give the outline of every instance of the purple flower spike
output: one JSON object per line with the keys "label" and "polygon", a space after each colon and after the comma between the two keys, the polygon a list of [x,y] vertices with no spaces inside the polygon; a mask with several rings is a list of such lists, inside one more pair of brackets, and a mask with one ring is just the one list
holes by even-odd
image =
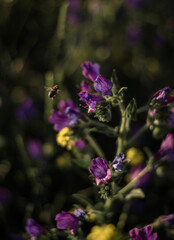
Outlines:
{"label": "purple flower spike", "polygon": [[97,104],[98,103],[104,99],[100,96],[96,94],[90,94],[87,92],[81,92],[77,95],[80,96],[80,100],[84,102],[88,105],[89,109],[88,107],[88,113],[94,112],[97,109],[95,108]]}
{"label": "purple flower spike", "polygon": [[83,220],[84,216],[88,213],[87,212],[81,209],[76,209],[74,210],[74,214],[78,219],[79,220]]}
{"label": "purple flower spike", "polygon": [[55,219],[57,222],[57,228],[60,229],[69,229],[73,235],[74,234],[77,232],[78,221],[79,221],[77,217],[73,214],[62,211],[62,213],[57,214],[55,218]]}
{"label": "purple flower spike", "polygon": [[37,239],[38,236],[44,232],[44,228],[33,219],[31,218],[29,218],[27,222],[27,224],[25,228],[27,233],[31,236],[33,240],[36,239]]}
{"label": "purple flower spike", "polygon": [[129,234],[132,238],[129,240],[156,240],[158,236],[157,233],[153,233],[152,235],[152,227],[149,225],[145,226],[144,228],[140,229],[135,228],[129,231]]}
{"label": "purple flower spike", "polygon": [[119,171],[119,172],[123,170],[123,161],[125,158],[125,154],[121,153],[119,153],[115,158],[113,161],[111,165],[114,169],[115,170]]}
{"label": "purple flower spike", "polygon": [[64,128],[70,125],[73,125],[77,123],[77,121],[81,116],[79,113],[79,109],[76,107],[72,101],[73,100],[68,100],[67,102],[61,101],[58,106],[60,111],[51,110],[52,114],[53,115],[49,118],[49,122],[53,124],[54,124],[54,129],[55,131],[59,131]]}
{"label": "purple flower spike", "polygon": [[92,91],[91,84],[90,83],[86,81],[82,81],[80,86],[81,88],[82,93],[83,92],[87,92],[85,91],[89,92]]}
{"label": "purple flower spike", "polygon": [[172,226],[174,226],[174,214],[169,214],[171,215],[163,216],[161,218],[161,222],[163,223],[167,222]]}
{"label": "purple flower spike", "polygon": [[110,80],[106,80],[102,75],[98,75],[96,78],[94,87],[96,91],[101,93],[103,97],[104,96],[108,96],[111,95],[111,90],[113,86],[113,84]]}
{"label": "purple flower spike", "polygon": [[96,77],[99,75],[99,71],[100,67],[98,64],[94,64],[90,61],[88,61],[81,65],[82,69],[83,67],[83,74],[86,78],[91,80],[91,81],[95,82]]}
{"label": "purple flower spike", "polygon": [[171,160],[174,161],[174,135],[172,134],[167,134],[166,138],[162,141],[161,145],[156,157],[158,158],[163,157],[167,157]]}
{"label": "purple flower spike", "polygon": [[165,105],[166,104],[173,102],[174,102],[174,96],[168,96],[168,95],[172,90],[171,88],[167,87],[164,88],[158,91],[154,94],[152,98],[155,99],[156,102],[160,102]]}
{"label": "purple flower spike", "polygon": [[94,176],[96,181],[97,185],[101,185],[101,184],[110,182],[111,180],[111,172],[104,159],[102,159],[98,157],[99,158],[92,159],[92,164],[89,168],[90,173]]}

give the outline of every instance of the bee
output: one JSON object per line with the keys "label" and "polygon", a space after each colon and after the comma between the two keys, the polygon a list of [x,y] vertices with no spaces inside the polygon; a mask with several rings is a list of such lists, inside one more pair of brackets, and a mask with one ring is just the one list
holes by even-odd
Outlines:
{"label": "bee", "polygon": [[55,98],[57,94],[60,90],[58,85],[56,85],[52,87],[44,87],[49,91],[48,96],[48,97],[54,99]]}

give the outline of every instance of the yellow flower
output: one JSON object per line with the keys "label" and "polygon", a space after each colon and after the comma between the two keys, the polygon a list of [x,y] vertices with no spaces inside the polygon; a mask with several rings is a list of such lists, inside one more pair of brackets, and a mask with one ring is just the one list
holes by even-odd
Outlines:
{"label": "yellow flower", "polygon": [[67,147],[67,150],[71,150],[73,145],[74,145],[74,141],[70,138],[71,130],[67,127],[64,128],[58,132],[56,139],[57,143],[61,146],[63,147]]}
{"label": "yellow flower", "polygon": [[144,160],[144,156],[141,150],[137,149],[139,148],[131,147],[133,148],[128,149],[126,153],[126,160],[127,158],[129,162],[130,160],[130,164],[133,166],[135,166],[143,162]]}
{"label": "yellow flower", "polygon": [[98,239],[103,240],[111,240],[115,237],[116,233],[116,229],[114,225],[112,224],[106,224],[108,225],[104,225],[100,226],[96,225],[93,227],[92,228],[90,233],[88,234],[87,239],[88,240],[94,240]]}
{"label": "yellow flower", "polygon": [[60,168],[70,168],[72,164],[71,159],[71,155],[67,152],[64,153],[56,159],[56,165]]}

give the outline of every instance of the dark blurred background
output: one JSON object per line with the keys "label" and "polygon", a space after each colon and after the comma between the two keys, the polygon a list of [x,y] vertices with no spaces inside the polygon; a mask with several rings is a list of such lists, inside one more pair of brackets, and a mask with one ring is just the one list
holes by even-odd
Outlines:
{"label": "dark blurred background", "polygon": [[[101,73],[109,79],[115,67],[121,86],[128,86],[126,102],[135,96],[138,106],[145,105],[154,92],[166,86],[173,87],[174,47],[174,0],[82,0],[24,0],[0,0],[0,137],[0,209],[1,239],[11,239],[10,234],[24,232],[27,217],[32,217],[48,227],[55,227],[54,216],[63,209],[67,210],[75,201],[70,195],[89,186],[88,171],[79,171],[78,166],[74,166],[71,161],[71,153],[57,145],[55,132],[52,125],[48,123],[51,108],[57,107],[58,100],[71,98],[78,104],[78,86],[83,78],[80,64],[87,60],[99,63],[101,67]],[[44,86],[52,86],[56,84],[60,86],[61,91],[54,101],[48,99]],[[117,123],[119,118],[115,116]]]}

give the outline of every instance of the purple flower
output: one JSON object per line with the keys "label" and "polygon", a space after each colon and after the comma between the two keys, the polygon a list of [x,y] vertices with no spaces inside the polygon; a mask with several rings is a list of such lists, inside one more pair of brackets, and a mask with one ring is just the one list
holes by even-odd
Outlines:
{"label": "purple flower", "polygon": [[123,161],[125,158],[125,154],[121,153],[119,153],[115,158],[112,163],[111,165],[114,169],[115,170],[120,171],[118,172],[122,171],[123,167]]}
{"label": "purple flower", "polygon": [[98,75],[95,80],[95,84],[94,87],[96,91],[101,93],[103,97],[104,96],[108,96],[111,95],[111,91],[113,84],[110,80],[106,80],[102,75]]}
{"label": "purple flower", "polygon": [[157,153],[156,158],[167,157],[171,160],[174,161],[174,135],[172,134],[167,134],[165,139],[162,141],[159,151]]}
{"label": "purple flower", "polygon": [[75,142],[75,145],[78,149],[83,150],[85,148],[86,144],[83,140],[79,139]]}
{"label": "purple flower", "polygon": [[174,226],[174,214],[169,214],[171,215],[163,216],[161,217],[160,221],[163,223],[167,222],[171,225]]}
{"label": "purple flower", "polygon": [[[132,168],[131,169],[129,173],[130,175],[130,179],[132,180],[137,177],[142,170],[143,170],[144,166],[143,164],[140,164]],[[145,175],[140,178],[136,184],[137,187],[143,187],[149,182],[150,174],[151,173],[146,173]]]}
{"label": "purple flower", "polygon": [[84,102],[88,105],[88,113],[94,112],[97,109],[95,108],[98,103],[104,99],[100,96],[96,94],[90,94],[87,92],[81,92],[77,95],[80,96],[80,100]]}
{"label": "purple flower", "polygon": [[36,106],[33,101],[29,96],[28,98],[26,98],[20,106],[15,110],[15,114],[18,119],[23,121],[27,121],[28,119],[28,121],[34,119],[37,115],[38,114],[38,110],[37,110]]}
{"label": "purple flower", "polygon": [[83,82],[82,80],[80,87],[81,85],[81,91],[84,92],[86,91],[89,92],[92,90],[91,85],[92,84],[88,82],[84,80]]}
{"label": "purple flower", "polygon": [[38,236],[44,232],[44,228],[33,219],[31,218],[29,218],[27,222],[27,224],[25,228],[26,232],[31,236],[33,240],[37,238]]}
{"label": "purple flower", "polygon": [[88,213],[87,212],[81,209],[76,209],[74,210],[74,214],[78,219],[79,220],[83,220],[84,216]]}
{"label": "purple flower", "polygon": [[77,232],[78,221],[79,221],[77,217],[73,214],[62,211],[63,212],[56,215],[55,219],[57,222],[57,228],[60,229],[69,229],[73,235],[74,234]]}
{"label": "purple flower", "polygon": [[92,159],[92,164],[89,168],[90,173],[93,175],[96,181],[97,185],[101,185],[101,184],[110,182],[111,180],[111,172],[104,159],[102,159],[98,157],[99,158]]}
{"label": "purple flower", "polygon": [[96,78],[99,74],[99,72],[100,66],[97,64],[96,63],[94,64],[90,61],[86,61],[85,63],[80,66],[83,68],[83,75],[88,79],[92,80],[94,83]]}
{"label": "purple flower", "polygon": [[42,142],[38,139],[33,139],[29,141],[28,140],[27,147],[28,151],[31,157],[35,159],[41,159],[43,156],[42,146]]}
{"label": "purple flower", "polygon": [[167,87],[164,88],[158,91],[153,95],[152,99],[153,99],[157,102],[159,102],[165,105],[174,101],[174,96],[170,96],[168,95],[172,90],[171,88]]}
{"label": "purple flower", "polygon": [[63,101],[60,102],[58,108],[59,106],[59,111],[51,110],[53,111],[51,111],[53,115],[49,118],[49,122],[53,124],[54,124],[54,130],[57,131],[58,131],[70,125],[73,125],[77,123],[77,120],[82,116],[79,114],[79,110],[78,107],[76,107],[72,101],[73,100],[68,100],[67,102]]}
{"label": "purple flower", "polygon": [[135,228],[129,231],[129,234],[132,238],[129,240],[156,240],[158,236],[157,233],[153,233],[152,235],[152,227],[149,225],[145,226],[144,228],[140,229]]}

